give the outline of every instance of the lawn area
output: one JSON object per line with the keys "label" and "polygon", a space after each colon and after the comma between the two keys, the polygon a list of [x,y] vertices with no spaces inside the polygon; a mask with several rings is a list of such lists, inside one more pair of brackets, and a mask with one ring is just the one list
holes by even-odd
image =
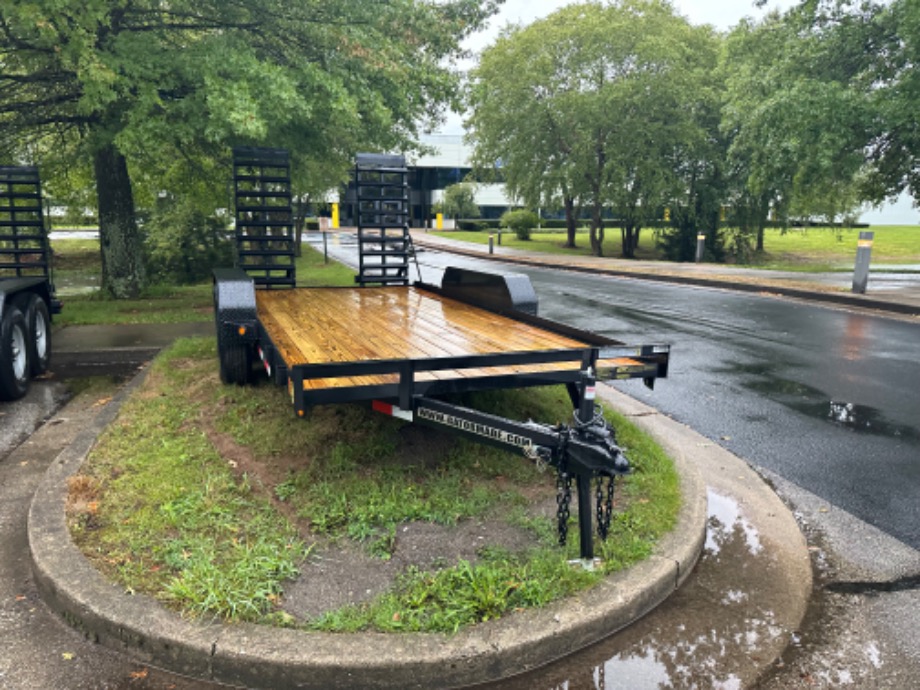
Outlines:
{"label": "lawn area", "polygon": [[[587,227],[578,231],[576,241],[577,248],[564,247],[566,235],[564,230],[538,231],[533,232],[530,240],[519,240],[513,232],[505,231],[501,232],[501,242],[502,246],[552,254],[575,255],[590,255],[590,241]],[[659,260],[661,256],[655,247],[654,230],[644,230],[640,235],[640,239],[636,254],[637,259]],[[490,231],[441,231],[430,234],[468,242],[488,245]],[[620,257],[622,250],[621,234],[619,228],[609,228],[605,231],[604,254],[609,257]],[[498,231],[492,231],[494,243],[498,245]]]}
{"label": "lawn area", "polygon": [[[173,323],[210,320],[213,312],[212,282],[206,281],[195,285],[175,286],[158,285],[148,288],[143,297],[135,300],[112,300],[101,297],[98,292],[101,280],[101,266],[98,240],[72,239],[61,239],[53,241],[54,259],[54,278],[58,294],[66,306],[54,320],[56,325],[110,324]],[[322,253],[304,245],[302,256],[296,260],[298,285],[353,285],[354,272],[335,261],[324,262]]]}
{"label": "lawn area", "polygon": [[[767,229],[764,242],[765,252],[757,257],[750,267],[784,270],[817,271],[852,270],[855,259],[860,229],[811,228]],[[920,264],[920,226],[879,226],[868,229],[875,233],[872,255],[872,264],[877,267],[886,264]],[[534,232],[530,241],[519,240],[512,232],[502,232],[502,246],[554,254],[591,255],[587,228],[578,232],[576,249],[564,248],[565,233],[559,230]],[[655,230],[642,230],[636,258],[646,260],[663,260],[655,245]],[[486,231],[444,231],[433,234],[487,246],[490,233]],[[619,228],[608,228],[605,233],[604,255],[616,259],[621,256],[622,247]],[[498,243],[498,234],[495,230],[493,242]]]}
{"label": "lawn area", "polygon": [[[785,231],[770,228],[765,235],[765,254],[757,263],[758,267],[786,269],[823,270],[837,269],[852,270],[855,260],[860,229],[808,228],[791,228]],[[875,266],[890,264],[920,264],[920,226],[877,226],[866,229],[874,233],[871,262]]]}

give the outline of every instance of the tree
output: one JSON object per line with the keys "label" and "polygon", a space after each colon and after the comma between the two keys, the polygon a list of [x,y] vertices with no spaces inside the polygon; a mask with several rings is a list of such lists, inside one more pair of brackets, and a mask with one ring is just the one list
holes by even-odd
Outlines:
{"label": "tree", "polygon": [[886,27],[876,20],[882,9],[872,3],[818,0],[806,2],[783,15],[772,14],[759,24],[742,22],[729,37],[723,63],[726,74],[727,98],[723,113],[723,133],[729,138],[728,167],[733,181],[735,217],[748,224],[750,232],[757,236],[757,250],[763,250],[763,231],[771,212],[784,222],[791,217],[821,217],[831,220],[847,215],[865,198],[866,151],[881,130],[875,92],[882,83],[873,67],[880,53],[887,53]]}
{"label": "tree", "polygon": [[469,126],[475,162],[483,170],[499,168],[510,192],[531,207],[565,207],[570,246],[574,246],[576,205],[591,209],[591,251],[600,256],[604,238],[604,208],[612,207],[624,220],[624,256],[633,257],[640,229],[657,207],[679,190],[681,180],[672,167],[676,147],[688,137],[696,137],[695,102],[706,66],[714,65],[716,45],[710,29],[694,29],[664,0],[623,0],[606,5],[586,4],[569,6],[523,29],[510,29],[485,51],[471,78]]}
{"label": "tree", "polygon": [[[118,298],[136,295],[146,283],[141,236],[135,217],[136,185],[147,186],[139,193],[151,197],[171,180],[191,177],[196,170],[226,170],[230,144],[267,144],[291,148],[295,170],[315,172],[313,186],[331,186],[345,178],[347,162],[359,147],[388,149],[410,147],[419,125],[436,121],[444,105],[455,98],[459,79],[453,61],[460,53],[459,42],[494,13],[499,0],[405,0],[383,3],[372,0],[177,0],[167,3],[151,0],[16,0],[0,7],[0,156],[13,159],[62,159],[90,161],[97,192],[105,290]],[[225,194],[225,183],[215,187]]]}
{"label": "tree", "polygon": [[480,210],[475,201],[475,189],[471,183],[457,183],[444,188],[444,198],[436,207],[438,211],[452,218],[479,218]]}

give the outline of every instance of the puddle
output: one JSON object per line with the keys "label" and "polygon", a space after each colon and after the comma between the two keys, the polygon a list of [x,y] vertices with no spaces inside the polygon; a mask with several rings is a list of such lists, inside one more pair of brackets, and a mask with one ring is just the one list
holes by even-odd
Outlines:
{"label": "puddle", "polygon": [[709,515],[705,546],[705,550],[715,555],[720,553],[724,544],[733,543],[738,539],[744,544],[751,555],[757,555],[762,552],[763,548],[757,531],[751,523],[744,518],[737,502],[733,499],[717,493],[709,489],[707,493]]}
{"label": "puddle", "polygon": [[762,543],[761,538],[734,499],[709,490],[706,545],[694,573],[681,588],[656,610],[611,638],[526,675],[483,687],[506,690],[541,688],[556,690],[634,690],[701,687],[734,690],[752,686],[764,665],[775,659],[792,635],[779,620],[774,607],[784,598],[784,581]]}
{"label": "puddle", "polygon": [[915,441],[920,439],[920,431],[914,427],[895,423],[886,418],[883,412],[873,407],[850,402],[833,400],[823,391],[803,383],[773,376],[769,366],[760,365],[748,367],[740,366],[733,370],[761,377],[756,379],[741,382],[744,387],[804,415],[831,423],[836,426],[860,433],[864,433],[891,438]]}
{"label": "puddle", "polygon": [[812,402],[806,401],[784,401],[787,406],[801,413],[830,422],[837,426],[859,433],[863,433],[897,439],[920,440],[920,432],[913,427],[892,423],[876,408],[852,403],[833,401]]}

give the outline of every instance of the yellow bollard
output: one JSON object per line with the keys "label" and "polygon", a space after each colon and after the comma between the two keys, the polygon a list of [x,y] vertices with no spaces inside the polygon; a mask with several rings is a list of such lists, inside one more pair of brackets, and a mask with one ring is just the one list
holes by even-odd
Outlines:
{"label": "yellow bollard", "polygon": [[436,230],[443,230],[443,214],[441,213],[437,213],[436,216]]}
{"label": "yellow bollard", "polygon": [[338,203],[333,203],[331,206],[331,223],[333,229],[337,229],[340,227],[339,220],[339,207]]}

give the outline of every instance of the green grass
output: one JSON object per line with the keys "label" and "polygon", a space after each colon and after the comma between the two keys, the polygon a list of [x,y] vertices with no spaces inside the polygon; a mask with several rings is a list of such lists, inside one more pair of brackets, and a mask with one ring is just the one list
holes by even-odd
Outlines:
{"label": "green grass", "polygon": [[[116,422],[105,432],[80,476],[71,481],[71,525],[74,538],[88,556],[128,591],[147,591],[192,613],[216,613],[235,620],[262,620],[271,615],[283,581],[297,574],[296,566],[308,552],[292,526],[278,519],[268,500],[258,496],[245,477],[237,478],[193,421],[202,413],[199,396],[207,397],[200,370],[187,362],[214,361],[214,345],[210,340],[179,341],[168,356],[157,360],[150,374],[168,393],[152,397],[142,394],[127,402]],[[84,508],[74,511],[74,501]]]}
{"label": "green grass", "polygon": [[[55,281],[59,294],[65,306],[61,313],[55,317],[55,324],[66,325],[105,324],[146,324],[206,321],[213,318],[213,302],[211,281],[206,281],[195,285],[177,286],[154,285],[148,288],[142,298],[133,300],[114,300],[106,298],[98,292],[101,281],[101,272],[98,240],[63,239],[54,241],[55,261]],[[354,271],[335,261],[324,262],[323,255],[310,247],[303,246],[303,255],[296,260],[298,285],[354,285]]]}
{"label": "green grass", "polygon": [[[570,525],[570,538],[566,551],[557,547],[555,525],[552,521],[524,517],[519,520],[542,536],[542,545],[522,554],[512,554],[498,548],[485,552],[477,564],[461,561],[452,567],[434,571],[411,569],[404,574],[395,589],[366,604],[347,606],[323,616],[312,624],[313,629],[340,632],[353,632],[362,630],[455,632],[464,626],[497,618],[512,611],[543,606],[596,584],[607,575],[628,567],[648,557],[657,539],[674,527],[680,503],[679,480],[671,461],[656,443],[619,415],[607,413],[618,432],[618,439],[627,449],[635,471],[625,483],[626,509],[615,510],[608,539],[595,544],[601,567],[592,572],[570,564],[579,554],[574,518]],[[534,391],[509,391],[511,396],[526,395],[533,401]],[[542,392],[536,397],[553,396],[553,392]],[[490,394],[498,402],[504,393]]]}
{"label": "green grass", "polygon": [[[590,586],[606,574],[647,557],[655,541],[674,525],[680,502],[677,475],[663,452],[623,419],[616,418],[621,443],[627,446],[636,471],[626,480],[607,542],[596,544],[604,569],[591,574],[566,563],[579,554],[577,526],[572,522],[568,547],[557,548],[555,520],[527,512],[535,494],[551,500],[555,492],[553,472],[542,472],[520,456],[424,429],[428,453],[403,447],[404,423],[357,405],[321,406],[305,421],[294,417],[284,389],[267,384],[243,388],[218,384],[213,339],[181,340],[156,360],[145,386],[128,401],[91,454],[80,475],[71,481],[69,519],[74,540],[108,577],[127,590],[148,593],[187,614],[288,625],[294,621],[277,606],[286,582],[296,575],[313,538],[355,541],[376,558],[389,559],[398,525],[414,520],[450,525],[471,516],[495,518],[532,531],[536,548],[518,554],[487,547],[476,562],[459,561],[433,571],[407,570],[393,589],[365,606],[349,606],[304,624],[320,630],[450,631],[521,608],[542,605]],[[458,401],[517,418],[554,422],[571,416],[564,388],[494,391]],[[217,442],[236,449],[232,458],[218,451]],[[245,472],[233,457],[249,458]]]}
{"label": "green grass", "polygon": [[[769,229],[765,230],[764,253],[755,257],[752,268],[817,272],[853,269],[860,229],[814,228]],[[920,263],[920,226],[876,226],[868,229],[875,233],[872,255],[872,265],[877,268],[886,264],[901,264]],[[519,240],[510,232],[502,232],[502,246],[552,254],[591,255],[587,229],[581,229],[577,237],[578,250],[562,247],[565,240],[564,230],[535,232],[530,241]],[[654,229],[642,230],[636,259],[663,260],[655,245]],[[489,232],[445,231],[432,234],[482,245],[488,245]],[[604,255],[613,258],[621,257],[620,232],[618,228],[607,228],[605,234]],[[493,232],[493,240],[497,246],[497,233]]]}
{"label": "green grass", "polygon": [[[830,270],[852,270],[855,260],[860,229],[808,228],[793,228],[784,232],[779,229],[767,229],[764,240],[765,254],[758,258],[757,266],[785,270],[825,271]],[[920,226],[877,226],[867,229],[874,233],[871,261],[874,268],[888,264],[920,264]]]}

